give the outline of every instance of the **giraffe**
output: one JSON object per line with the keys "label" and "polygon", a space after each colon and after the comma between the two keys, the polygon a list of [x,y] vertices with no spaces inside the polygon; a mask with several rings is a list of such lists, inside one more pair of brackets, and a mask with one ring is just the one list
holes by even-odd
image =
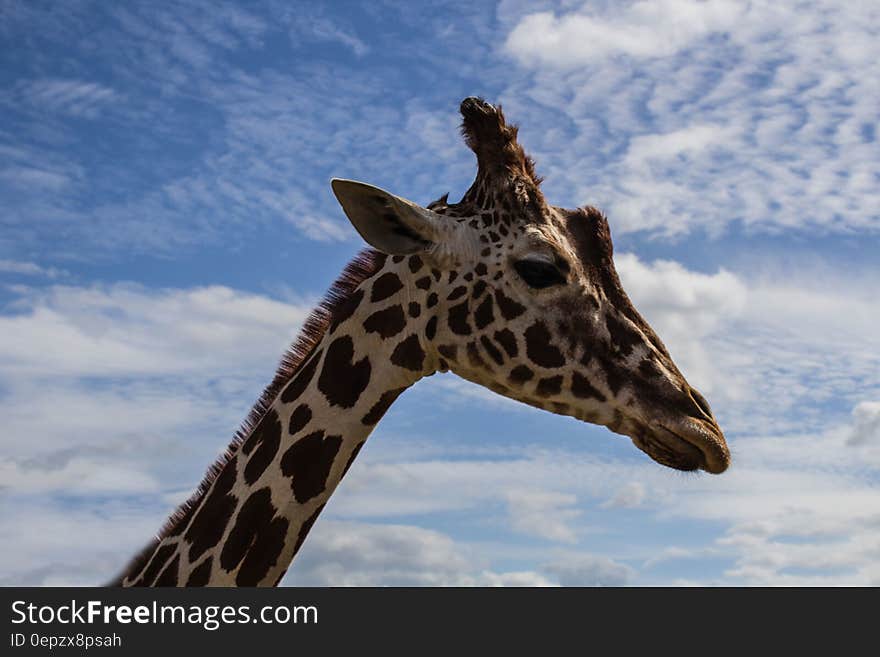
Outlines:
{"label": "giraffe", "polygon": [[546,203],[533,162],[517,141],[517,127],[506,122],[501,108],[471,96],[461,103],[462,134],[477,160],[476,179],[458,204],[444,196],[425,207],[365,183],[334,178],[332,188],[345,214],[369,246],[350,263],[306,323],[226,452],[211,468],[189,501],[175,512],[152,543],[113,582],[125,586],[277,586],[330,497],[384,413],[403,392],[424,377],[447,371],[526,404],[607,428],[626,437],[655,461],[670,468],[721,473],[730,465],[729,449],[707,402],[684,378],[659,338],[631,304],[615,272],[609,223],[596,208],[563,209]]}

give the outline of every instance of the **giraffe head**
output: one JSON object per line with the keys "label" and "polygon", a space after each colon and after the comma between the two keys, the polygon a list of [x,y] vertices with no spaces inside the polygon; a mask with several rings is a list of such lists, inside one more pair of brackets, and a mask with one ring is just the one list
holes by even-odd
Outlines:
{"label": "giraffe head", "polygon": [[[658,336],[635,309],[621,285],[614,266],[610,230],[604,215],[592,207],[570,210],[552,206],[545,200],[532,162],[517,141],[517,127],[507,124],[500,108],[474,97],[461,102],[463,137],[478,159],[477,179],[459,203],[448,203],[446,196],[424,207],[367,184],[337,179],[332,182],[334,192],[356,229],[372,247],[396,257],[407,284],[401,294],[425,293],[431,317],[426,324],[425,342],[436,368],[447,369],[503,395],[552,412],[599,424],[631,438],[634,444],[659,463],[677,469],[722,473],[731,460],[724,437],[704,397],[688,384]],[[424,276],[423,262],[433,275]]]}

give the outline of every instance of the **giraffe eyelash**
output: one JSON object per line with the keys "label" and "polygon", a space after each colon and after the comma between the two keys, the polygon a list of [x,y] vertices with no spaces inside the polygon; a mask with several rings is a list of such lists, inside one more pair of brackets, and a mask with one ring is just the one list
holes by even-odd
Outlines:
{"label": "giraffe eyelash", "polygon": [[514,268],[522,279],[531,287],[537,289],[542,289],[567,283],[566,273],[554,262],[550,262],[542,259],[523,259],[514,262]]}

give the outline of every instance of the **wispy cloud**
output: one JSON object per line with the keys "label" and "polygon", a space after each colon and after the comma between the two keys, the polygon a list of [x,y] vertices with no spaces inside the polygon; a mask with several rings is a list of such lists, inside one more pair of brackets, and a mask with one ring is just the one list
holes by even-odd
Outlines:
{"label": "wispy cloud", "polygon": [[546,564],[543,568],[544,571],[556,577],[562,586],[623,586],[631,582],[636,572],[632,568],[606,557],[586,554]]}
{"label": "wispy cloud", "polygon": [[880,445],[880,402],[874,401],[865,401],[858,404],[853,410],[853,416],[854,424],[852,432],[849,438],[848,443],[852,445]]}
{"label": "wispy cloud", "polygon": [[641,505],[645,500],[645,486],[638,482],[631,482],[616,490],[612,497],[602,504],[603,508],[635,508]]}
{"label": "wispy cloud", "polygon": [[300,559],[286,579],[293,584],[303,586],[367,586],[371,585],[428,586],[466,584],[473,570],[469,562],[449,537],[439,532],[406,525],[328,522],[316,528],[308,546],[303,549]]}
{"label": "wispy cloud", "polygon": [[[49,149],[23,144],[0,143],[0,154],[5,162],[0,171],[0,184],[4,185],[10,196],[19,195],[45,196],[70,191],[71,187],[82,181],[85,170],[68,156],[53,152]],[[21,217],[4,217],[6,223],[12,225],[14,220]],[[6,135],[0,134],[0,139],[7,142],[12,141],[11,137],[2,138]]]}
{"label": "wispy cloud", "polygon": [[796,5],[713,1],[670,0],[662,2],[617,3],[519,15],[502,49],[530,74],[525,81],[512,80],[506,94],[518,111],[541,125],[540,113],[557,115],[549,131],[535,130],[540,156],[539,161],[553,196],[574,195],[573,201],[598,203],[611,212],[618,231],[645,231],[666,237],[698,230],[715,236],[741,223],[753,231],[805,230],[843,232],[880,229],[877,173],[880,169],[875,130],[880,91],[874,81],[872,48],[880,18],[872,6],[847,7],[819,1],[807,9]]}
{"label": "wispy cloud", "polygon": [[[520,452],[522,460],[399,461],[390,449],[373,448],[350,476],[332,512],[334,516],[378,518],[393,508],[387,502],[404,494],[410,496],[405,514],[421,513],[429,524],[430,514],[455,508],[459,519],[494,506],[499,491],[528,479],[532,488],[520,488],[524,500],[540,483],[578,494],[582,516],[569,519],[580,535],[576,547],[588,551],[600,564],[613,560],[618,583],[657,581],[658,571],[641,573],[636,570],[637,563],[646,569],[669,559],[698,562],[704,558],[727,564],[710,583],[744,584],[844,584],[877,582],[878,574],[874,565],[880,522],[876,485],[880,452],[856,451],[845,444],[851,429],[843,425],[825,433],[810,435],[744,436],[735,441],[736,457],[733,469],[722,478],[681,478],[647,463],[600,460],[574,452]],[[616,504],[606,512],[629,518],[628,522],[597,523],[597,517],[620,481],[638,481],[639,499],[637,507]],[[496,542],[479,551],[484,557],[504,555],[504,528],[495,526]],[[681,537],[657,543],[653,531],[680,527]],[[583,585],[596,563],[588,558],[585,572],[573,566],[572,576],[581,571]],[[544,569],[565,584],[568,568]],[[613,532],[613,541],[602,541],[597,532]],[[532,558],[547,548],[532,548]],[[596,553],[601,544],[612,552]],[[520,531],[514,521],[507,529]],[[377,460],[387,463],[380,469]]]}
{"label": "wispy cloud", "polygon": [[66,271],[52,267],[44,267],[32,262],[21,261],[5,259],[0,259],[0,273],[17,274],[32,277],[42,277],[51,279],[55,279],[67,275]]}
{"label": "wispy cloud", "polygon": [[[189,490],[232,436],[234,429],[272,372],[278,359],[310,308],[218,286],[159,290],[121,284],[110,286],[17,287],[11,290],[15,297],[0,316],[0,388],[0,410],[5,418],[0,461],[0,486],[5,502],[0,524],[0,543],[16,565],[0,572],[0,581],[17,582],[99,583],[107,579],[155,532],[179,499],[181,489]],[[70,521],[93,529],[91,541],[116,533],[101,545],[71,544],[64,528]],[[29,523],[33,538],[28,555],[20,550],[22,526]],[[107,498],[126,509],[114,508]]]}
{"label": "wispy cloud", "polygon": [[733,28],[744,12],[743,4],[726,0],[711,0],[704,2],[689,0],[660,0],[621,4],[619,11],[605,15],[592,11],[587,3],[581,11],[558,15],[552,12],[540,12],[524,16],[507,37],[504,47],[525,66],[548,64],[562,68],[572,68],[594,63],[599,58],[623,54],[641,58],[671,55],[688,46],[695,40],[719,32],[726,32]]}
{"label": "wispy cloud", "polygon": [[71,182],[70,178],[63,173],[52,171],[31,166],[13,166],[0,169],[0,180],[14,187],[21,189],[35,189],[57,191],[68,187]]}
{"label": "wispy cloud", "polygon": [[134,285],[119,284],[111,287],[78,288],[62,286],[30,290],[13,305],[14,313],[0,316],[0,330],[7,338],[0,349],[0,363],[9,376],[111,376],[184,372],[226,372],[232,366],[253,367],[253,363],[278,357],[294,335],[309,309],[305,306],[296,307],[256,295],[243,293],[219,286],[181,290],[150,290]]}
{"label": "wispy cloud", "polygon": [[507,492],[508,513],[513,530],[523,533],[565,543],[576,543],[576,535],[570,524],[579,514],[579,510],[572,508],[576,502],[575,495],[549,491],[521,488]]}
{"label": "wispy cloud", "polygon": [[41,79],[20,83],[13,92],[13,96],[22,102],[50,112],[58,112],[77,117],[92,119],[97,118],[105,107],[119,101],[119,95],[108,87],[93,81],[57,79]]}
{"label": "wispy cloud", "polygon": [[358,57],[362,57],[370,50],[367,44],[351,32],[343,28],[326,18],[315,16],[299,18],[296,28],[291,33],[291,37],[295,42],[302,38],[309,40],[327,41],[339,43],[348,48]]}
{"label": "wispy cloud", "polygon": [[[154,516],[135,503],[105,499],[96,500],[87,505],[65,505],[58,501],[48,504],[41,500],[27,500],[15,498],[15,512],[5,510],[0,517],[0,543],[12,567],[4,567],[0,573],[0,584],[7,586],[23,585],[64,586],[93,586],[108,582],[133,554],[156,529]],[[120,560],[120,552],[129,554]],[[11,502],[12,498],[5,494],[7,500]]]}
{"label": "wispy cloud", "polygon": [[[656,329],[691,382],[706,393],[716,412],[735,431],[766,431],[772,426],[776,430],[826,427],[829,400],[843,401],[847,409],[880,387],[880,345],[874,327],[877,313],[868,301],[877,285],[874,271],[861,281],[844,272],[823,272],[820,285],[813,274],[823,269],[763,273],[759,268],[742,275],[723,270],[710,275],[689,270],[674,262],[644,263],[629,253],[616,257],[622,281],[640,311]],[[838,422],[846,417],[838,411]]]}
{"label": "wispy cloud", "polygon": [[458,543],[442,533],[408,525],[322,521],[314,530],[296,563],[285,578],[284,583],[296,586],[531,586],[620,586],[630,582],[635,571],[606,557],[574,552],[560,555],[550,562],[541,564],[534,570],[497,570],[465,544]]}

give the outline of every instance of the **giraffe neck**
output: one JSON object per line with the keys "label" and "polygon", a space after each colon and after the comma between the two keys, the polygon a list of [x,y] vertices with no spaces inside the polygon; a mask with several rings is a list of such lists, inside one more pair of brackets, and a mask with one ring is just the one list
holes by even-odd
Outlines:
{"label": "giraffe neck", "polygon": [[[339,303],[336,314],[307,357],[269,405],[263,417],[244,440],[230,448],[229,456],[203,494],[177,519],[153,549],[147,551],[122,579],[123,585],[275,585],[282,578],[321,511],[354,460],[369,434],[396,398],[407,388],[439,366],[429,343],[436,321],[428,291],[408,282],[431,272],[414,258],[391,258]],[[416,261],[424,271],[413,272]]]}

